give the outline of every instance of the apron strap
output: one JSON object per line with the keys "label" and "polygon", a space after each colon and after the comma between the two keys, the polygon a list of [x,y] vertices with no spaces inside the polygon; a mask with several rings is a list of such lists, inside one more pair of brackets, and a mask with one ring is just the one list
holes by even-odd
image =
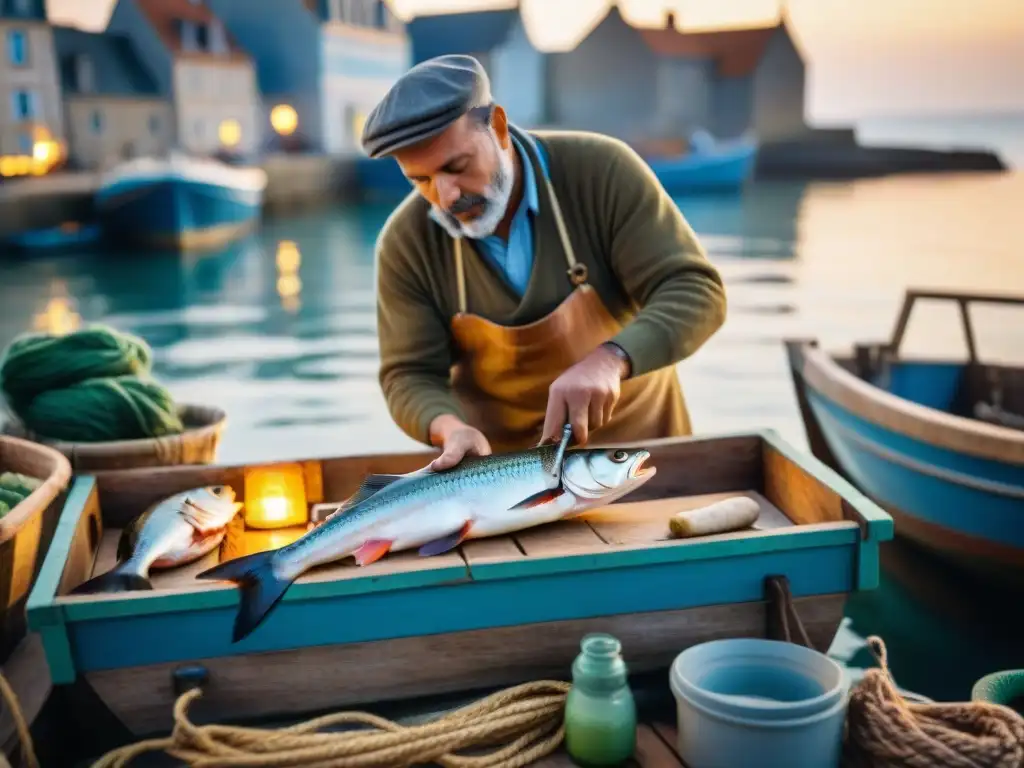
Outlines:
{"label": "apron strap", "polygon": [[[540,176],[543,180],[567,265],[567,273],[572,285],[578,287],[588,281],[588,270],[585,264],[577,261],[557,197],[549,178],[541,172]],[[459,312],[463,314],[467,313],[467,301],[461,237],[456,237],[454,241],[454,250]],[[524,159],[525,163],[536,160],[539,168],[539,160],[534,154],[529,142],[523,143],[526,154],[530,156]]]}
{"label": "apron strap", "polygon": [[462,238],[458,237],[454,239],[454,248],[459,314],[466,314],[467,310],[467,302],[462,250]]}

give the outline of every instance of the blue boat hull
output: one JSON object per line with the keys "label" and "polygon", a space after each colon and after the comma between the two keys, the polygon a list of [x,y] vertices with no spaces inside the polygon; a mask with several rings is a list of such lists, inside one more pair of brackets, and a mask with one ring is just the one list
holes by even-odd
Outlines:
{"label": "blue boat hull", "polygon": [[[850,383],[857,378],[833,361],[823,362],[821,353],[808,343],[789,342],[790,367],[812,452],[841,473],[894,517],[896,536],[909,539],[979,574],[1024,587],[1024,463],[1013,458],[1014,452],[1008,449],[1005,461],[995,453],[950,448],[948,437],[924,423],[914,424],[912,420],[923,413],[916,406],[938,410],[953,399],[963,371],[962,365],[938,363],[890,363],[885,391],[867,382],[870,388],[886,394],[876,399],[861,385]],[[890,394],[910,404],[911,408],[886,412]]]}
{"label": "blue boat hull", "polygon": [[120,242],[160,248],[213,248],[222,246],[249,230],[258,220],[262,204],[263,190],[248,190],[182,179],[169,178],[142,181],[114,186],[97,194],[96,209],[105,232],[110,239]]}
{"label": "blue boat hull", "polygon": [[744,144],[707,154],[695,153],[674,158],[646,158],[647,162],[667,192],[674,195],[689,192],[739,190],[753,174],[757,155],[757,145],[752,143]]}
{"label": "blue boat hull", "polygon": [[393,201],[401,199],[412,191],[412,186],[402,172],[396,161],[390,157],[379,158],[359,157],[356,163],[356,173],[357,183],[363,198],[368,201]]}
{"label": "blue boat hull", "polygon": [[[757,144],[744,143],[737,146],[705,154],[696,153],[679,157],[645,159],[669,194],[680,194],[688,192],[738,191],[753,174],[757,155]],[[369,200],[391,200],[403,198],[413,188],[393,158],[374,159],[362,157],[357,160],[356,172],[358,184],[364,197]]]}

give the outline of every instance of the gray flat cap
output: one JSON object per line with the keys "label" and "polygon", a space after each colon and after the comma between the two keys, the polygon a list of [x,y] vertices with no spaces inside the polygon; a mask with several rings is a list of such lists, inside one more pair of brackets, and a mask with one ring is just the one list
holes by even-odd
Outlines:
{"label": "gray flat cap", "polygon": [[364,151],[371,158],[381,157],[440,133],[473,107],[489,103],[491,98],[489,78],[479,61],[468,55],[444,55],[417,64],[400,77],[366,119],[361,139]]}

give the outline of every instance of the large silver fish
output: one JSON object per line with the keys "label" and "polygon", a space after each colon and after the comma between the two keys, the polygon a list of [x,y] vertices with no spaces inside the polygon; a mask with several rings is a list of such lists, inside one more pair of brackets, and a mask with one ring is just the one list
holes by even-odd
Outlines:
{"label": "large silver fish", "polygon": [[220,545],[228,525],[243,505],[236,502],[234,490],[227,486],[213,486],[193,489],[174,495],[156,504],[133,520],[123,531],[118,544],[117,556],[118,564],[112,569],[77,586],[70,594],[86,594],[146,590],[153,589],[148,577],[151,568],[170,568],[196,561]]}
{"label": "large silver fish", "polygon": [[501,535],[577,515],[587,509],[614,501],[639,487],[654,475],[655,468],[643,466],[650,454],[642,449],[578,449],[565,452],[564,442],[518,452],[466,458],[452,469],[436,472],[425,468],[405,475],[370,475],[340,510],[288,546],[231,560],[198,574],[196,578],[234,581],[240,586],[241,598],[232,636],[235,642],[248,635],[261,623],[296,578],[313,567],[352,555],[358,565],[370,564],[390,552],[418,548],[421,555],[435,555],[450,551],[468,539]]}

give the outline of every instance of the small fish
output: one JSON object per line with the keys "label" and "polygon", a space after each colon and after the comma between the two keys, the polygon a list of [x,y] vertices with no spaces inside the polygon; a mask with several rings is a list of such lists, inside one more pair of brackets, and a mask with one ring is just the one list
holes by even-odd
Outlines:
{"label": "small fish", "polygon": [[421,556],[444,554],[469,539],[501,535],[577,515],[587,509],[612,502],[639,487],[654,475],[655,467],[643,467],[650,454],[642,449],[578,449],[565,451],[565,445],[551,444],[519,452],[467,458],[451,469],[437,472],[425,468],[405,475],[370,475],[338,511],[294,542],[279,549],[261,552],[231,560],[196,575],[198,579],[228,580],[238,584],[241,596],[232,637],[235,643],[256,629],[294,581],[308,569],[352,555],[359,566],[370,564],[390,552],[418,548]]}
{"label": "small fish", "polygon": [[228,525],[243,505],[235,501],[234,490],[226,485],[192,489],[172,496],[156,504],[133,520],[123,531],[118,544],[117,556],[118,564],[112,569],[77,586],[70,594],[88,594],[146,590],[153,588],[148,576],[151,568],[170,568],[196,561],[220,545]]}

